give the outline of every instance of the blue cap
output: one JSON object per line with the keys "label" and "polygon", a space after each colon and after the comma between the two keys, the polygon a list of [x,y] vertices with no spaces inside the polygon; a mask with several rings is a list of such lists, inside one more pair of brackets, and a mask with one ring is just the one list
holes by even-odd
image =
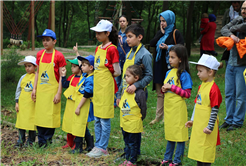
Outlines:
{"label": "blue cap", "polygon": [[45,29],[45,30],[42,35],[36,36],[41,38],[44,37],[53,37],[51,38],[56,39],[56,35],[54,31],[53,33],[53,31],[49,29]]}
{"label": "blue cap", "polygon": [[90,65],[92,65],[94,68],[94,61],[95,57],[92,55],[90,55],[86,57],[78,56],[77,55],[77,59],[81,61],[84,60],[85,60],[89,61]]}

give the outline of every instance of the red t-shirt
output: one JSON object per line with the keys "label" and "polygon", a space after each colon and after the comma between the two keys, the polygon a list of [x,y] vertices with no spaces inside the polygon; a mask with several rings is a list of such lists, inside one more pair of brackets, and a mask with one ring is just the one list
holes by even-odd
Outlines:
{"label": "red t-shirt", "polygon": [[[110,44],[110,45],[102,49],[105,50],[107,49],[106,58],[108,61],[108,63],[104,65],[109,69],[109,71],[113,74],[114,72],[113,63],[119,63],[119,53],[116,47],[112,46],[111,45],[113,45],[114,44]],[[115,92],[115,94],[118,90],[118,88],[115,80],[114,78]],[[95,53],[97,52],[98,48],[98,46],[95,51]],[[108,47],[110,46],[111,46],[112,47]]]}
{"label": "red t-shirt", "polygon": [[[54,64],[55,64],[54,68],[55,76],[58,82],[59,82],[59,76],[60,78],[59,71],[59,67],[62,67],[66,65],[66,61],[62,53],[56,50],[55,51]],[[42,60],[43,63],[49,63],[51,62],[52,54],[53,53],[45,53]],[[36,62],[39,67],[39,63],[42,55],[42,53],[45,51],[43,50],[42,50],[38,52],[36,58]]]}
{"label": "red t-shirt", "polygon": [[[214,83],[211,88],[209,96],[210,96],[210,104],[212,109],[213,107],[218,106],[218,108],[219,108],[222,101],[222,98],[221,93],[217,85],[215,84],[217,83]],[[196,97],[194,102],[196,103],[197,98]],[[198,89],[198,91],[199,91],[201,84]]]}
{"label": "red t-shirt", "polygon": [[[72,81],[71,84],[71,86],[76,87],[77,83],[78,84],[80,77],[81,76],[75,76]],[[67,81],[70,81],[74,75],[73,73],[72,75],[67,78]]]}

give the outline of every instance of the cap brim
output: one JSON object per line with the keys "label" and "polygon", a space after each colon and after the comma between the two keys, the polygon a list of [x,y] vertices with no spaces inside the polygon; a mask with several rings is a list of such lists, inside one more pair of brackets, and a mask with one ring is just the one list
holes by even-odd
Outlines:
{"label": "cap brim", "polygon": [[23,61],[22,61],[17,64],[19,65],[23,65],[27,63],[31,63],[35,65],[35,66],[37,65],[31,62]]}
{"label": "cap brim", "polygon": [[81,56],[77,56],[77,59],[81,61],[83,60],[87,60],[88,61],[87,59]]}
{"label": "cap brim", "polygon": [[66,60],[73,64],[78,65],[79,65],[78,61],[77,61],[73,59],[73,60],[68,59]]}
{"label": "cap brim", "polygon": [[190,64],[197,64],[195,65],[199,64],[197,62],[189,61]]}
{"label": "cap brim", "polygon": [[89,28],[92,30],[98,32],[104,32],[104,30],[102,30],[95,26],[96,27]]}

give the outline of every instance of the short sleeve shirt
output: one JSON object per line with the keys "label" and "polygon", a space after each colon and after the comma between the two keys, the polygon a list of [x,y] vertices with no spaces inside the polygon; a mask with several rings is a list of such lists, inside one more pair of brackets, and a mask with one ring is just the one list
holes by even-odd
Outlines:
{"label": "short sleeve shirt", "polygon": [[[66,62],[65,58],[62,53],[56,50],[55,51],[54,64],[55,64],[54,68],[55,76],[58,83],[59,81],[60,76],[59,73],[59,67],[61,67],[66,66]],[[42,60],[43,63],[49,63],[51,62],[52,54],[53,53],[45,53]],[[43,50],[42,50],[38,52],[36,58],[36,62],[39,67],[40,60],[42,55],[42,53],[45,51]]]}
{"label": "short sleeve shirt", "polygon": [[74,78],[73,79],[71,83],[71,86],[76,87],[76,86],[78,83],[80,79],[80,76],[75,76],[73,74],[67,78],[67,81],[71,81],[72,77],[74,76]]}

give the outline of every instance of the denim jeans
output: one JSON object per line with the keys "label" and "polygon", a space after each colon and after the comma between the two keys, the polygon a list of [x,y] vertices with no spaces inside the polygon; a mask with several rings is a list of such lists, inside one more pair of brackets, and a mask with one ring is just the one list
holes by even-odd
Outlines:
{"label": "denim jeans", "polygon": [[95,139],[96,137],[95,147],[100,148],[104,150],[106,150],[108,145],[110,135],[111,127],[111,123],[110,119],[104,119],[96,117],[95,116],[95,121],[94,125],[95,131]]}
{"label": "denim jeans", "polygon": [[[26,130],[20,129],[19,130],[19,140],[16,142],[23,144],[24,144],[26,140],[25,135]],[[31,144],[35,142],[36,135],[36,131],[30,130],[29,129],[29,134],[28,138],[27,143],[30,143]]]}
{"label": "denim jeans", "polygon": [[[125,146],[126,160],[131,162],[132,163],[136,163],[137,159],[138,151],[140,147],[139,146],[139,140],[141,143],[141,133],[129,133],[124,131],[124,135],[122,136],[124,136]],[[140,141],[139,139],[140,137]]]}
{"label": "denim jeans", "polygon": [[[138,134],[138,139],[137,144],[138,142],[137,147],[137,155],[140,155],[141,153],[140,154],[141,150],[140,152],[141,140],[141,133]],[[121,128],[124,141],[125,142],[126,142],[125,139],[125,130],[124,132],[123,128]],[[124,151],[126,154],[126,148],[125,146]]]}
{"label": "denim jeans", "polygon": [[246,66],[232,66],[228,63],[227,68],[226,66],[225,83],[225,91],[226,115],[225,120],[227,124],[231,124],[239,126],[242,126],[244,121],[246,108],[246,92],[245,94],[246,87],[244,78],[243,73],[246,67]]}
{"label": "denim jeans", "polygon": [[54,134],[55,130],[55,128],[48,128],[37,126],[38,134],[38,142],[39,144],[43,144],[52,143],[52,138]]}
{"label": "denim jeans", "polygon": [[[181,163],[181,158],[183,157],[185,146],[185,142],[177,142],[177,145],[175,155],[173,162],[176,163]],[[172,158],[175,147],[176,142],[169,141],[167,142],[166,151],[164,156],[164,160],[167,161],[169,160],[172,161]]]}

